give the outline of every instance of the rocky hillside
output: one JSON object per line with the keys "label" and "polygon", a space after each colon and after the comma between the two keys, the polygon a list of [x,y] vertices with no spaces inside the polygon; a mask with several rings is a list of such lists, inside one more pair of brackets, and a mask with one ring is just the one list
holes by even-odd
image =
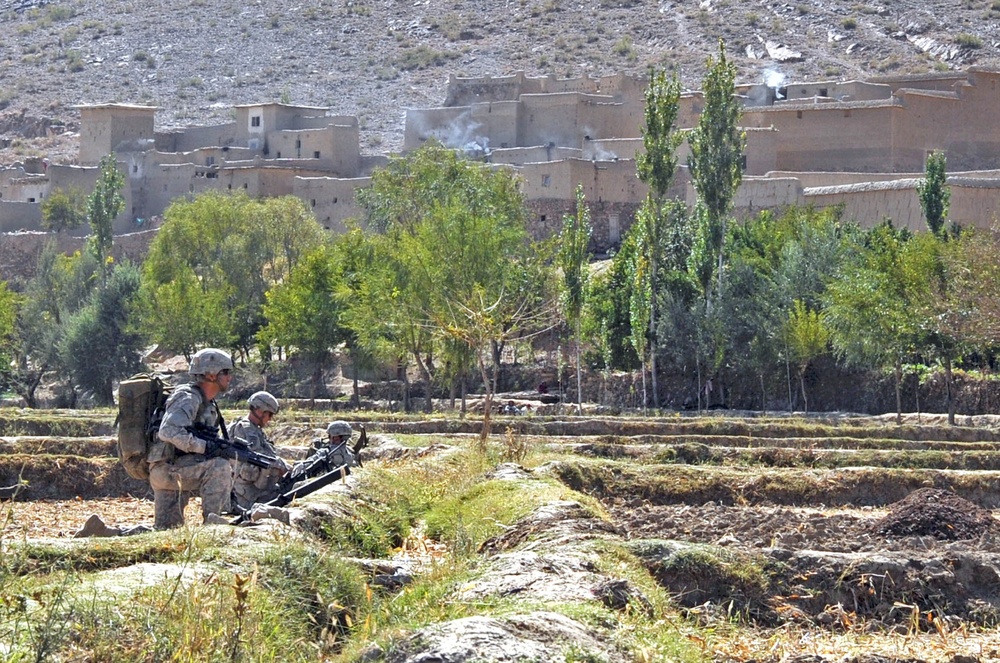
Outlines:
{"label": "rocky hillside", "polygon": [[155,0],[0,0],[0,165],[34,155],[70,162],[76,153],[74,104],[116,101],[159,105],[158,127],[226,122],[232,105],[272,100],[329,107],[335,112],[361,118],[363,152],[380,153],[400,148],[405,108],[440,105],[449,74],[464,76],[504,75],[521,70],[532,76],[606,75],[621,72],[643,74],[650,65],[678,67],[685,85],[698,88],[706,59],[721,38],[740,69],[741,83],[782,76],[790,80],[867,77],[946,70],[974,65],[997,66],[1000,37],[1000,0],[902,0],[880,3],[845,0],[682,0],[594,0],[584,3],[561,0],[269,0],[193,0],[184,3]]}

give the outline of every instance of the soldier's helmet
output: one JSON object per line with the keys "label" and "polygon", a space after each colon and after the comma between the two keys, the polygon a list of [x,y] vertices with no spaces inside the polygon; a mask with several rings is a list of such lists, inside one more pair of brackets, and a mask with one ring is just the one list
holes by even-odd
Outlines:
{"label": "soldier's helmet", "polygon": [[205,348],[195,353],[192,358],[189,368],[189,374],[193,376],[202,376],[210,374],[218,374],[220,371],[227,370],[233,371],[234,367],[233,361],[230,355],[224,351],[213,348]]}
{"label": "soldier's helmet", "polygon": [[251,395],[247,402],[251,410],[260,410],[268,412],[272,414],[278,414],[280,407],[278,401],[275,397],[266,391],[258,391]]}
{"label": "soldier's helmet", "polygon": [[343,436],[350,437],[353,432],[350,424],[345,421],[338,420],[330,423],[327,428],[327,436]]}

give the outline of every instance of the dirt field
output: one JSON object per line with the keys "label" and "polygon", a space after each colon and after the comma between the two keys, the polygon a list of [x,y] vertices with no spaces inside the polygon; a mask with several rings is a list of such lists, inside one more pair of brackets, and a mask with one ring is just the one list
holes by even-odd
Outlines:
{"label": "dirt field", "polygon": [[[857,631],[909,636],[988,632],[1000,621],[1000,526],[993,513],[1000,499],[1000,470],[968,470],[972,458],[979,467],[1000,466],[1000,432],[986,425],[951,428],[934,422],[900,427],[877,419],[770,420],[701,418],[589,420],[538,417],[508,422],[529,448],[553,458],[545,468],[569,486],[603,502],[615,527],[655,577],[696,622],[711,624],[737,617],[763,630],[797,628],[833,635]],[[113,440],[99,421],[93,428],[101,434],[49,439],[37,429],[31,437],[0,437],[0,485],[10,487],[22,481],[16,500],[0,502],[4,541],[69,537],[97,512],[109,525],[152,525],[152,503],[146,486],[125,476],[114,457]],[[419,443],[444,443],[468,436],[474,423],[418,421],[368,424],[383,439],[402,434]],[[302,425],[289,421],[274,437],[301,436]],[[188,518],[198,519],[196,499]]]}

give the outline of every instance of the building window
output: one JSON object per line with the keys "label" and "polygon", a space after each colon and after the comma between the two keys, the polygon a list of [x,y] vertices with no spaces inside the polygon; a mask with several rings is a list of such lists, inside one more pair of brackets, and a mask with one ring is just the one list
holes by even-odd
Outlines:
{"label": "building window", "polygon": [[338,200],[337,196],[336,198],[335,196],[332,201],[334,203],[332,204],[337,204]]}
{"label": "building window", "polygon": [[252,116],[251,119],[251,127],[260,127],[261,125],[261,116]]}
{"label": "building window", "polygon": [[550,175],[546,174],[543,174],[542,177],[541,186],[544,187],[549,187],[550,185],[551,180],[550,179]]}
{"label": "building window", "polygon": [[133,167],[132,171],[133,173],[137,173],[138,172],[138,168],[137,164],[134,164]]}
{"label": "building window", "polygon": [[295,145],[296,149],[300,149],[301,147],[301,141],[300,139],[296,139]]}
{"label": "building window", "polygon": [[276,158],[279,159],[281,158],[281,153],[279,150],[276,154]]}
{"label": "building window", "polygon": [[828,96],[828,92],[827,88],[821,88],[819,91],[819,96],[822,97],[826,97]]}
{"label": "building window", "polygon": [[540,217],[540,222],[544,223],[547,219],[547,215],[543,214]]}
{"label": "building window", "polygon": [[798,119],[802,119],[803,115],[802,111],[800,110],[796,112],[797,118]]}
{"label": "building window", "polygon": [[211,166],[215,164],[215,157],[213,156],[209,156],[207,157],[206,158],[206,166]]}
{"label": "building window", "polygon": [[245,182],[243,183],[243,187],[245,190],[248,189],[248,184],[249,183]]}
{"label": "building window", "polygon": [[314,208],[315,208],[316,204],[316,200],[315,199],[311,199],[311,207]]}
{"label": "building window", "polygon": [[313,158],[318,159],[320,159],[321,153],[320,151],[314,151],[313,156]]}
{"label": "building window", "polygon": [[37,201],[36,200],[34,197],[29,197],[28,200],[29,203],[33,203]]}
{"label": "building window", "polygon": [[621,241],[619,214],[610,214],[608,218],[608,239],[610,244],[617,244]]}

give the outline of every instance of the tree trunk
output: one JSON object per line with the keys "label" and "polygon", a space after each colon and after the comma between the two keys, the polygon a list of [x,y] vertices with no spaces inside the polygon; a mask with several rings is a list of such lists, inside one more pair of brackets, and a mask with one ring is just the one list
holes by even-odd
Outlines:
{"label": "tree trunk", "polygon": [[950,426],[955,426],[955,404],[953,394],[953,381],[952,364],[950,356],[946,354],[944,358],[947,403],[948,407],[948,422]]}
{"label": "tree trunk", "polygon": [[808,414],[809,410],[807,393],[805,383],[804,377],[806,368],[804,366],[800,371],[800,387],[801,393],[803,397],[804,409],[804,413]]}
{"label": "tree trunk", "polygon": [[895,363],[894,371],[895,381],[896,400],[897,410],[897,425],[902,425],[902,394],[901,390],[902,374],[902,365],[901,358],[897,356]]}
{"label": "tree trunk", "polygon": [[577,395],[578,415],[582,416],[582,373],[580,348],[581,344],[580,339],[580,332],[581,324],[579,318],[576,322],[576,367],[577,389]]}

